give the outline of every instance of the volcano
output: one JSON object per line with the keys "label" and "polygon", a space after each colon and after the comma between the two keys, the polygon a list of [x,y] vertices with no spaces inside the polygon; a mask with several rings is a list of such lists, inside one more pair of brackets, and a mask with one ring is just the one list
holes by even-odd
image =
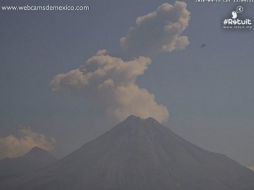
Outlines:
{"label": "volcano", "polygon": [[115,127],[103,135],[88,143],[66,157],[52,165],[31,176],[27,176],[13,182],[9,187],[5,187],[5,189],[34,190],[135,190],[254,190],[254,172],[223,155],[207,151],[194,145],[175,134],[168,128],[163,126],[155,120],[151,118],[143,119],[133,116],[129,116],[126,120],[120,123]]}
{"label": "volcano", "polygon": [[16,178],[20,176],[26,175],[33,172],[37,171],[55,162],[56,160],[50,153],[38,147],[34,147],[27,153],[19,157],[15,158],[8,158],[1,160],[0,161],[0,183],[7,180],[8,181],[12,179],[12,178]]}

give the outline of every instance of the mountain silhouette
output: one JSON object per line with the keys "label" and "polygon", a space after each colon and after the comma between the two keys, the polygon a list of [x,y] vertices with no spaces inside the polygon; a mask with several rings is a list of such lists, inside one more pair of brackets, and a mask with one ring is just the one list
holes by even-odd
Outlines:
{"label": "mountain silhouette", "polygon": [[48,152],[40,148],[36,147],[33,147],[29,152],[22,156],[15,158],[8,158],[1,160],[0,161],[0,183],[7,180],[29,174],[29,173],[34,172],[38,170],[47,166],[56,161],[56,159]]}
{"label": "mountain silhouette", "polygon": [[163,126],[155,120],[151,118],[143,119],[133,116],[129,116],[126,120],[120,123],[108,132],[83,146],[79,149],[68,156],[47,168],[42,170],[35,175],[23,178],[13,182],[7,189],[32,190],[133,190],[254,190],[254,172],[244,167],[227,157],[223,155],[204,150],[194,145],[180,137],[167,128]]}

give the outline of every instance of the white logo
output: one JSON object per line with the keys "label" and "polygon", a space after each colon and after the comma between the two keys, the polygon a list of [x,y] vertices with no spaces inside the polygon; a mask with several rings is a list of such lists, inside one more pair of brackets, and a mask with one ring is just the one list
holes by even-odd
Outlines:
{"label": "white logo", "polygon": [[236,19],[237,17],[238,16],[236,11],[233,11],[232,14],[232,19]]}
{"label": "white logo", "polygon": [[252,21],[251,19],[247,19],[242,17],[242,14],[244,10],[243,6],[238,6],[237,5],[236,10],[232,11],[232,17],[229,19],[224,19],[223,24],[223,28],[228,29],[252,29]]}

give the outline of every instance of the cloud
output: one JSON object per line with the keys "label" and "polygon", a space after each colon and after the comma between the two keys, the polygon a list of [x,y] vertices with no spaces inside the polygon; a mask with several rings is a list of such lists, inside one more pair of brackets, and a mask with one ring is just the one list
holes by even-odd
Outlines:
{"label": "cloud", "polygon": [[189,44],[189,40],[187,36],[183,36],[182,34],[187,27],[190,19],[190,13],[187,9],[187,3],[180,1],[176,1],[174,5],[168,4],[170,3],[165,3],[158,7],[156,11],[150,13],[143,16],[138,17],[136,20],[136,25],[130,28],[127,36],[121,38],[120,41],[121,46],[126,52],[128,54],[136,56],[136,55],[151,56],[164,52],[171,52],[177,50],[184,49]]}
{"label": "cloud", "polygon": [[33,131],[29,128],[24,128],[19,130],[18,134],[10,134],[9,136],[3,137],[0,138],[0,159],[6,158],[9,157],[9,158],[16,157],[20,156],[28,152],[34,147],[38,147],[48,151],[50,151],[54,149],[55,140],[53,138],[49,138],[42,134],[37,133]]}
{"label": "cloud", "polygon": [[83,97],[90,102],[96,108],[114,121],[119,121],[124,119],[128,116],[132,114],[143,118],[152,117],[156,119],[160,122],[167,122],[169,115],[169,111],[165,106],[157,102],[155,96],[146,89],[140,87],[136,81],[139,76],[143,75],[148,66],[152,62],[150,57],[163,52],[167,53],[176,50],[184,49],[189,43],[188,37],[181,35],[188,26],[190,17],[190,13],[187,9],[187,4],[181,1],[177,1],[174,5],[167,3],[163,4],[157,8],[157,10],[136,19],[136,25],[130,28],[128,34],[120,39],[121,45],[125,53],[125,57],[136,57],[131,60],[127,61],[120,58],[109,55],[106,50],[102,50],[88,60],[85,65],[65,73],[59,74],[54,77],[50,84],[52,91],[57,94],[74,94]]}
{"label": "cloud", "polygon": [[166,107],[156,102],[155,96],[145,89],[141,88],[137,85],[136,81],[139,76],[143,75],[149,64],[151,64],[151,59],[146,57],[139,57],[129,61],[125,61],[120,58],[114,57],[108,54],[106,50],[101,50],[94,56],[87,60],[86,64],[80,68],[74,69],[66,73],[56,75],[50,83],[53,93],[77,94],[82,96],[92,102],[94,106],[98,107],[99,110],[104,110],[107,116],[116,122],[124,119],[130,115],[133,114],[142,118],[153,117],[162,123],[168,120],[169,113]]}
{"label": "cloud", "polygon": [[253,172],[254,170],[254,166],[249,166],[248,168],[252,170]]}

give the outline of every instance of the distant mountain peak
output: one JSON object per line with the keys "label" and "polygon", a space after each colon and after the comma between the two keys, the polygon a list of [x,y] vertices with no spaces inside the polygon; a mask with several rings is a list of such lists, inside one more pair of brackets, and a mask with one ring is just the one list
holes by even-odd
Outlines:
{"label": "distant mountain peak", "polygon": [[39,147],[36,146],[32,148],[28,153],[42,153],[43,151],[43,153],[47,152],[47,153],[49,152]]}
{"label": "distant mountain peak", "polygon": [[[1,180],[8,179],[6,178],[18,177],[23,176],[32,172],[36,171],[49,165],[56,161],[56,159],[47,151],[43,149],[38,147],[34,147],[27,153],[26,154],[19,157],[6,159],[0,161],[0,186],[1,184]],[[0,189],[6,189],[1,187],[0,187]]]}
{"label": "distant mountain peak", "polygon": [[31,150],[21,157],[41,157],[39,156],[46,157],[44,156],[48,157],[52,157],[52,155],[47,151],[39,147],[33,147]]}

